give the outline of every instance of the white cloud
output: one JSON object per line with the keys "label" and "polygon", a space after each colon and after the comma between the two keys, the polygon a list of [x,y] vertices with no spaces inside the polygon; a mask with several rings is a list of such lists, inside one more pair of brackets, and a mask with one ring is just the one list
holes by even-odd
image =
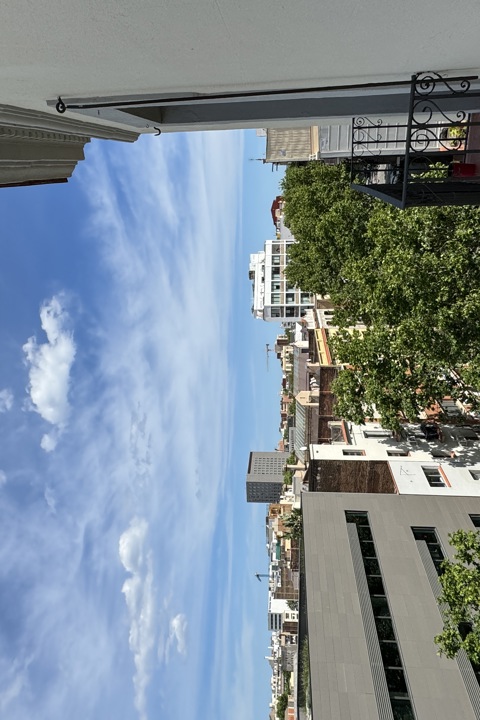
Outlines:
{"label": "white cloud", "polygon": [[[42,431],[42,462],[28,464],[28,454],[17,451],[28,472],[17,472],[7,488],[18,488],[22,513],[9,512],[9,493],[0,493],[4,522],[0,528],[0,562],[4,574],[26,589],[16,616],[17,654],[32,653],[34,661],[23,692],[11,699],[8,715],[19,720],[96,717],[134,718],[135,706],[141,720],[158,716],[158,698],[165,697],[164,717],[194,717],[202,688],[199,669],[206,666],[205,655],[215,641],[215,668],[219,667],[232,630],[237,628],[226,608],[219,626],[224,645],[205,634],[211,625],[210,564],[217,549],[216,530],[225,517],[225,494],[231,491],[230,460],[235,379],[230,362],[234,273],[245,273],[236,263],[240,227],[242,135],[225,133],[205,136],[145,138],[133,146],[91,142],[87,162],[78,168],[71,192],[83,184],[93,211],[84,215],[93,221],[79,241],[94,270],[85,282],[89,312],[76,316],[75,412],[70,412],[68,392],[75,347],[62,295],[46,303],[58,309],[41,317],[47,339],[29,339],[25,352],[29,366],[31,407],[51,425]],[[49,389],[57,386],[56,354],[66,337],[71,361],[63,383],[62,402]],[[220,567],[214,591],[227,605],[235,595],[232,577]],[[224,535],[222,562],[232,562],[232,538]],[[188,676],[189,693],[171,692]],[[230,683],[229,663],[224,663],[222,682]],[[67,422],[70,431],[51,452]],[[222,691],[222,709],[229,709],[228,692]],[[12,659],[2,645],[0,659]],[[168,643],[169,662],[163,652]]]}
{"label": "white cloud", "polygon": [[134,657],[136,671],[133,680],[135,691],[135,705],[142,720],[147,718],[146,707],[146,690],[150,679],[152,659],[152,651],[155,643],[154,632],[154,602],[152,556],[151,552],[145,553],[144,547],[148,529],[148,525],[145,519],[135,518],[131,522],[129,527],[121,536],[119,542],[119,555],[125,570],[132,574],[125,581],[122,588],[130,619],[129,645]]}
{"label": "white cloud", "polygon": [[178,614],[170,621],[170,634],[171,640],[176,642],[176,646],[178,653],[185,655],[187,651],[186,640],[187,621],[184,614]]}
{"label": "white cloud", "polygon": [[23,347],[29,371],[29,381],[28,392],[30,396],[32,407],[44,420],[57,427],[57,434],[44,435],[40,446],[49,453],[55,448],[58,436],[65,428],[70,412],[68,397],[71,367],[75,358],[76,348],[71,331],[69,330],[70,318],[64,306],[64,296],[57,295],[44,303],[40,310],[41,325],[47,337],[47,343],[40,344],[34,336],[30,337]]}
{"label": "white cloud", "polygon": [[0,413],[4,413],[8,411],[12,408],[13,404],[14,397],[12,391],[7,388],[0,390]]}
{"label": "white cloud", "polygon": [[7,476],[5,472],[2,470],[0,470],[0,487],[1,487],[6,484],[7,480]]}

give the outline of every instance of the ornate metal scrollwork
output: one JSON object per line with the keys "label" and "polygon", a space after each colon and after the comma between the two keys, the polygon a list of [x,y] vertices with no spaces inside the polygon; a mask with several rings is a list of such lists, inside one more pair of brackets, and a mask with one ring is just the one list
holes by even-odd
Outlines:
{"label": "ornate metal scrollwork", "polygon": [[438,73],[431,71],[419,73],[414,77],[415,94],[426,96],[433,94],[440,91],[445,91],[454,96],[468,94],[471,87],[471,83],[469,78],[453,78],[449,79],[445,78]]}
{"label": "ornate metal scrollwork", "polygon": [[352,152],[354,157],[361,157],[366,154],[374,156],[379,153],[373,151],[370,146],[376,146],[380,143],[385,141],[386,135],[382,134],[381,130],[384,129],[383,121],[380,117],[374,120],[364,116],[354,118],[352,130]]}

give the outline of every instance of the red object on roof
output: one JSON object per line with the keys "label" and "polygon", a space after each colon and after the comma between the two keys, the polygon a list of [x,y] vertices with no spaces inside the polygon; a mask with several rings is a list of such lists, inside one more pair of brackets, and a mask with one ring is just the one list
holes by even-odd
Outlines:
{"label": "red object on roof", "polygon": [[271,207],[271,211],[273,223],[276,228],[277,220],[276,212],[280,209],[280,205],[282,201],[282,196],[277,196],[274,200]]}

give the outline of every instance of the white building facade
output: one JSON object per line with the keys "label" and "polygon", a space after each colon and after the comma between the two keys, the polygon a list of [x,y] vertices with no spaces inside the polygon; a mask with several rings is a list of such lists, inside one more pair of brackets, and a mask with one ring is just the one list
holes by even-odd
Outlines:
{"label": "white building facade", "polygon": [[252,312],[255,318],[270,321],[280,322],[285,326],[292,326],[306,315],[307,310],[314,306],[314,297],[309,293],[305,293],[290,284],[285,276],[284,271],[288,263],[288,250],[295,241],[293,237],[285,238],[280,238],[273,240],[266,240],[264,250],[250,256],[249,277],[252,281],[253,288],[253,299]]}
{"label": "white building facade", "polygon": [[379,423],[369,423],[365,425],[357,425],[350,423],[334,422],[335,426],[343,425],[343,433],[332,432],[332,437],[337,438],[330,444],[315,444],[309,446],[310,460],[377,461],[385,461],[388,465],[396,491],[401,494],[439,494],[449,496],[480,496],[480,425],[440,425],[438,438],[427,439],[429,426],[433,427],[433,423],[419,424],[405,424],[399,439],[395,439],[390,430],[383,429]]}

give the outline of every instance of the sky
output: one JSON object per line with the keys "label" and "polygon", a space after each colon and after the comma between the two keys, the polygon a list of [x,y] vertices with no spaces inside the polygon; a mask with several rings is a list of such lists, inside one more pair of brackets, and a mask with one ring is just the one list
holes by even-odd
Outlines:
{"label": "sky", "polygon": [[245,478],[249,450],[273,450],[278,442],[280,371],[272,357],[266,370],[265,343],[272,343],[280,327],[252,319],[248,259],[274,234],[270,211],[281,175],[253,159],[264,153],[264,141],[250,131],[143,137],[134,145],[94,140],[86,149],[86,156],[67,185],[4,189],[0,193],[0,433],[0,716],[15,720],[64,718],[167,719],[267,717],[269,697],[267,588],[253,574],[266,571],[265,506],[245,503]]}

